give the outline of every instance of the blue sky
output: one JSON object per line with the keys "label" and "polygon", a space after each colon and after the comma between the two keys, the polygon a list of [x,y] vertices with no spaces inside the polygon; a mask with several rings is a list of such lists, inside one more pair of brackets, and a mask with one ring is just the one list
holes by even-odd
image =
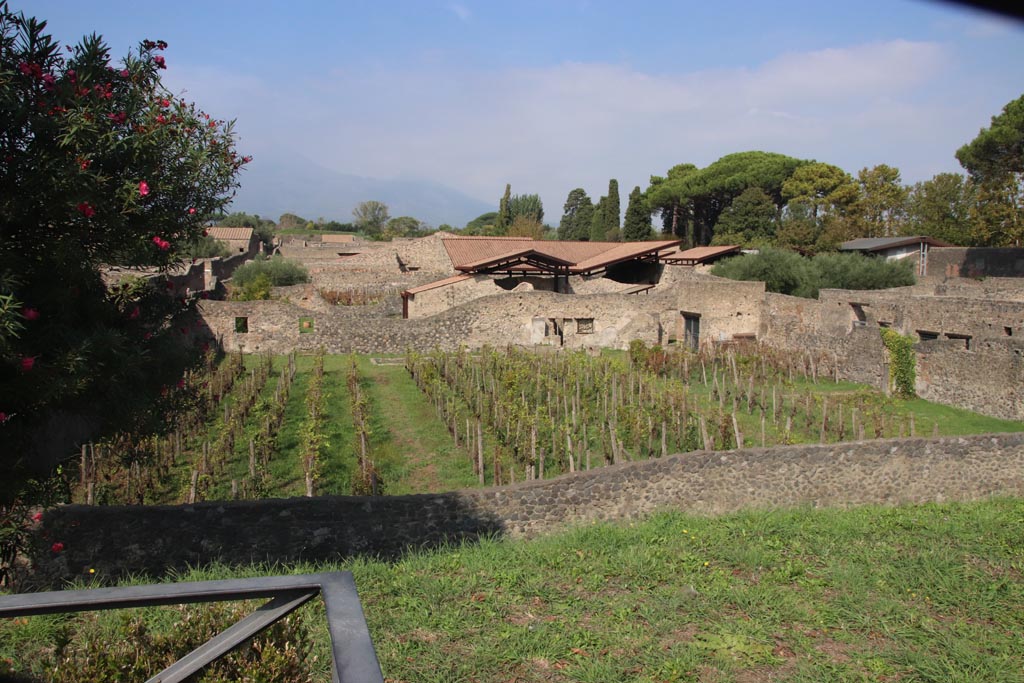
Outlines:
{"label": "blue sky", "polygon": [[[907,183],[959,168],[953,154],[1011,100],[1024,94],[1024,24],[940,2],[893,0],[846,3],[798,2],[600,2],[595,0],[343,2],[176,1],[171,3],[36,0],[11,6],[49,21],[49,31],[63,43],[94,31],[104,36],[117,56],[147,37],[168,41],[166,84],[219,117],[236,118],[241,152],[254,155],[253,174],[265,177],[298,161],[344,173],[381,178],[425,178],[495,203],[509,181],[516,193],[541,193],[549,222],[557,223],[567,192],[581,185],[596,199],[616,176],[623,194],[677,163],[690,162],[703,166],[730,152],[759,149],[835,163],[850,172],[883,162],[899,167]],[[237,209],[245,210],[245,175]]]}

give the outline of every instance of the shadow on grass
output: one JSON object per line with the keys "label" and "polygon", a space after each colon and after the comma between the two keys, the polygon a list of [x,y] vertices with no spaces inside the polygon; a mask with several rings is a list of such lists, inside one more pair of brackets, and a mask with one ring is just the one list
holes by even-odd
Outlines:
{"label": "shadow on grass", "polygon": [[503,535],[503,522],[474,504],[472,493],[450,493],[376,497],[337,496],[205,503],[174,506],[67,506],[48,511],[33,540],[34,588],[54,588],[76,578],[101,577],[106,583],[132,575],[159,578],[171,571],[216,563],[240,567],[259,563],[284,564],[335,561],[358,555],[395,560],[406,552]]}

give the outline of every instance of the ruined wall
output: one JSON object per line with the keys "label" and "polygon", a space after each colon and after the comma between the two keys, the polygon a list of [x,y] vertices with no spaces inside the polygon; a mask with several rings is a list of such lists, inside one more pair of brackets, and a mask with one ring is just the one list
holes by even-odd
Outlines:
{"label": "ruined wall", "polygon": [[932,276],[961,277],[1024,277],[1024,248],[988,248],[966,247],[929,248],[927,268],[927,275]]}
{"label": "ruined wall", "polygon": [[765,296],[764,310],[758,339],[764,343],[778,348],[799,350],[809,353],[820,363],[832,368],[838,367],[838,376],[843,379],[882,388],[887,387],[888,377],[886,367],[887,355],[878,330],[877,322],[868,320],[864,325],[855,325],[849,304],[844,301],[822,301],[771,293]]}
{"label": "ruined wall", "polygon": [[948,405],[963,407],[984,414],[1005,419],[1024,420],[1024,339],[979,341],[971,350],[964,349],[964,344],[956,340],[938,340],[922,342],[915,346],[917,358],[917,373],[916,392],[923,398]]}
{"label": "ruined wall", "polygon": [[[977,500],[996,495],[1024,496],[1024,433],[938,439],[900,439],[679,454],[665,458],[604,467],[550,479],[500,487],[408,496],[303,498],[171,506],[104,507],[68,506],[46,512],[36,543],[35,559],[40,574],[54,580],[85,576],[91,567],[105,578],[143,572],[160,575],[170,569],[219,561],[232,564],[334,560],[356,554],[395,556],[412,547],[429,547],[488,534],[529,537],[592,521],[638,519],[666,507],[702,514],[722,514],[744,509],[807,506],[822,507]],[[64,543],[64,552],[55,555],[48,549],[55,540]]]}
{"label": "ruined wall", "polygon": [[[665,343],[684,338],[683,313],[700,315],[700,342],[705,343],[726,341],[737,335],[757,335],[760,326],[765,290],[764,282],[736,281],[699,273],[678,267],[670,267],[685,272],[684,276],[676,278],[669,286],[657,285],[657,297],[668,298],[670,305],[660,310]],[[643,294],[634,299],[642,302]]]}
{"label": "ruined wall", "polygon": [[[409,296],[407,308],[409,318],[420,318],[436,315],[449,309],[479,298],[502,293],[506,291],[497,285],[492,277],[486,276],[475,276],[457,282],[427,290],[418,292]],[[519,285],[525,289],[530,289],[531,285],[527,283]]]}

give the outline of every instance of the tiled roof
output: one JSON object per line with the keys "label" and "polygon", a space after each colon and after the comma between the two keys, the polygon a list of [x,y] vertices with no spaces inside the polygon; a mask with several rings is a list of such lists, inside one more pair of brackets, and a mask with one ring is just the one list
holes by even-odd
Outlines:
{"label": "tiled roof", "polygon": [[661,255],[661,260],[671,263],[697,264],[739,252],[742,247],[734,245],[726,245],[722,246],[708,246],[694,247],[686,250],[676,249]]}
{"label": "tiled roof", "polygon": [[850,251],[875,251],[922,243],[922,242],[934,247],[945,247],[954,246],[949,243],[927,236],[905,236],[897,237],[860,238],[845,242],[839,246],[839,250]]}
{"label": "tiled roof", "polygon": [[[471,270],[498,261],[531,254],[568,264],[572,273],[584,273],[624,261],[641,257],[678,245],[678,240],[635,242],[585,242],[534,240],[530,238],[453,237],[441,240],[456,270]],[[532,270],[531,266],[515,266],[519,270]]]}
{"label": "tiled roof", "polygon": [[207,234],[217,240],[234,240],[249,241],[253,235],[253,228],[249,227],[224,227],[219,226],[207,228]]}
{"label": "tiled roof", "polygon": [[403,297],[425,291],[454,284],[468,279],[472,279],[472,275],[467,275],[461,274],[408,289],[402,292]]}

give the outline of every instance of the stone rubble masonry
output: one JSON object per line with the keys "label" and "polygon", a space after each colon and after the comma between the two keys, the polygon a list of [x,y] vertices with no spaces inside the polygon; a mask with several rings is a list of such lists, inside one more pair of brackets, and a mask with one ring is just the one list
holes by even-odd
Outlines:
{"label": "stone rubble masonry", "polygon": [[[599,468],[540,481],[444,493],[378,497],[329,497],[205,503],[177,506],[67,506],[48,511],[35,538],[34,562],[42,575],[57,584],[66,579],[89,576],[90,567],[106,581],[138,572],[162,577],[168,570],[217,562],[245,565],[254,562],[309,562],[333,560],[360,554],[393,558],[411,547],[430,547],[497,534],[515,538],[531,537],[602,520],[637,520],[665,508],[705,515],[719,515],[746,509],[855,506],[978,500],[994,496],[1024,496],[1024,433],[932,439],[895,439],[712,452],[701,451]],[[48,549],[55,540],[64,543],[64,551],[56,555]]]}
{"label": "stone rubble masonry", "polygon": [[1024,248],[1015,248],[944,247],[946,248],[931,248],[928,252],[927,275],[932,276],[957,277],[967,278],[996,276],[1001,277],[1024,277]]}

